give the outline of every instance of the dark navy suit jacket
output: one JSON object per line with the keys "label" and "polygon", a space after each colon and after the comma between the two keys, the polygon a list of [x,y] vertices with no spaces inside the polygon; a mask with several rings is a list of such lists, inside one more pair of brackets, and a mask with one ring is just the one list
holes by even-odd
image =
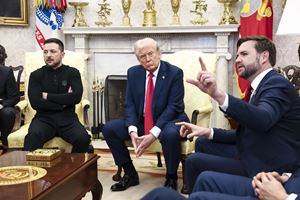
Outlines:
{"label": "dark navy suit jacket", "polygon": [[12,107],[19,102],[19,92],[15,78],[13,72],[11,68],[0,65],[0,104],[1,104],[5,107],[7,106]]}
{"label": "dark navy suit jacket", "polygon": [[240,124],[237,130],[228,131],[221,129],[214,129],[214,141],[225,142],[229,143],[236,142],[240,158],[249,176],[251,177],[262,171],[276,171],[280,173],[285,172],[293,172],[300,160],[300,100],[298,94],[289,81],[272,69],[262,80],[252,97],[250,104],[244,101],[229,95],[229,105],[227,109],[226,114],[234,119]]}
{"label": "dark navy suit jacket", "polygon": [[[184,96],[183,73],[181,69],[165,61],[161,61],[159,71],[156,78],[153,100],[152,112],[153,114],[154,125],[162,129],[163,129],[166,124],[173,121],[189,121],[184,111],[184,104],[183,100]],[[125,106],[125,123],[127,127],[131,125],[141,127],[143,123],[144,118],[143,114],[144,114],[145,85],[146,79],[146,71],[141,64],[130,68],[127,73],[128,78],[127,87]]]}

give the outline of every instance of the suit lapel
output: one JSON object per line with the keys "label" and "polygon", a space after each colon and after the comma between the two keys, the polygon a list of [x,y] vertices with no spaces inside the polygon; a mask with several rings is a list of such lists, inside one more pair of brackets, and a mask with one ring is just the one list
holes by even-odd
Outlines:
{"label": "suit lapel", "polygon": [[139,113],[142,117],[143,116],[144,108],[145,94],[146,90],[145,92],[146,75],[146,72],[142,65],[141,67],[138,74],[136,83],[139,83],[132,89],[136,90],[135,89],[137,90],[138,98],[140,103],[139,104]]}
{"label": "suit lapel", "polygon": [[271,71],[265,75],[266,76],[262,79],[257,88],[251,99],[250,103],[253,102],[255,102],[256,98],[256,96],[259,96],[260,90],[261,88],[270,77],[275,75],[279,73],[274,70],[273,70]]}
{"label": "suit lapel", "polygon": [[167,69],[165,64],[162,60],[161,62],[158,74],[157,75],[155,86],[153,100],[153,107],[154,109],[157,102],[158,102],[160,98],[159,96],[163,93],[164,83],[165,80],[167,76],[166,69]]}

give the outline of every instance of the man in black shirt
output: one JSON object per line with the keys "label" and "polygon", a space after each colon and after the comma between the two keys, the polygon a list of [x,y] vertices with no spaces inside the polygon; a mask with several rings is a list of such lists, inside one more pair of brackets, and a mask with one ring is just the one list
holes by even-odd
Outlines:
{"label": "man in black shirt", "polygon": [[5,49],[1,44],[0,46],[0,129],[2,145],[2,146],[4,153],[7,149],[8,142],[7,141],[7,137],[11,132],[13,128],[15,120],[15,110],[14,105],[18,103],[19,99],[19,92],[13,72],[11,68],[5,66],[5,60],[7,56]]}
{"label": "man in black shirt", "polygon": [[56,136],[60,137],[69,143],[73,145],[72,152],[87,152],[90,141],[90,137],[84,127],[80,122],[75,112],[75,105],[81,101],[83,90],[83,88],[79,71],[75,68],[62,64],[62,60],[64,56],[64,46],[62,42],[55,38],[45,40],[43,54],[46,65],[31,73],[29,80],[28,95],[31,105],[37,112],[30,125],[28,134],[25,136],[24,149],[31,151],[43,147],[44,143]]}

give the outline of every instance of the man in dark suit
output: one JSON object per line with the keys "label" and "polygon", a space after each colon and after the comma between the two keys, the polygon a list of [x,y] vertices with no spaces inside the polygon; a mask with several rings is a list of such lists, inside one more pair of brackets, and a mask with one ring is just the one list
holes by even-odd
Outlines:
{"label": "man in dark suit", "polygon": [[5,66],[5,60],[7,56],[5,49],[1,44],[0,47],[0,127],[1,137],[3,152],[6,152],[8,144],[7,137],[11,132],[13,128],[15,120],[16,111],[15,110],[14,105],[18,103],[19,99],[19,91],[13,72],[11,68]]}
{"label": "man in dark suit", "polygon": [[199,72],[196,80],[188,80],[188,82],[195,85],[202,91],[210,95],[220,106],[221,111],[238,122],[240,126],[235,130],[226,130],[215,128],[212,129],[199,127],[186,123],[180,123],[182,136],[192,137],[195,136],[203,136],[198,138],[196,146],[196,153],[187,158],[186,163],[186,171],[187,175],[189,192],[192,191],[197,176],[202,172],[207,170],[251,177],[262,171],[268,172],[275,171],[279,173],[288,172],[293,172],[300,160],[300,99],[295,89],[289,81],[272,69],[276,61],[276,49],[274,43],[263,37],[247,37],[239,39],[237,46],[237,55],[236,60],[239,75],[249,81],[253,90],[249,103],[245,101],[227,94],[218,88],[214,75],[206,71],[204,63],[201,60],[202,71]]}
{"label": "man in dark suit", "polygon": [[63,58],[65,54],[63,42],[56,38],[49,38],[44,41],[43,56],[45,65],[31,73],[29,77],[28,90],[28,97],[32,108],[36,110],[36,113],[30,124],[27,134],[24,141],[24,150],[31,151],[42,148],[45,143],[55,137],[60,137],[64,140],[72,145],[72,152],[79,153],[84,153],[89,151],[90,137],[85,128],[80,122],[76,113],[75,112],[75,107],[81,100],[83,92],[83,89],[80,72],[76,68],[63,64]]}
{"label": "man in dark suit", "polygon": [[[280,175],[276,172],[261,172],[252,178],[216,172],[207,171],[202,173],[198,178],[192,194],[188,198],[190,200],[253,200],[257,199],[264,200],[291,200],[300,199],[300,168],[298,168],[292,176],[286,175]],[[164,188],[157,188],[145,195],[141,200],[164,200],[166,199],[179,200],[187,199],[175,191]]]}
{"label": "man in dark suit", "polygon": [[[163,153],[165,158],[167,171],[165,186],[177,189],[177,170],[179,163],[181,148],[180,143],[179,126],[175,126],[175,122],[182,121],[189,121],[184,111],[184,104],[183,100],[184,96],[183,73],[181,69],[166,62],[160,60],[161,55],[159,47],[156,41],[150,38],[145,38],[135,42],[135,53],[140,65],[134,66],[129,69],[127,73],[127,87],[125,105],[125,114],[124,119],[119,119],[108,122],[103,129],[103,135],[108,145],[111,150],[116,164],[121,165],[125,172],[125,174],[118,183],[112,185],[111,190],[116,191],[124,190],[131,186],[138,185],[139,181],[138,174],[133,164],[128,150],[125,144],[125,140],[131,139],[136,156],[140,157],[148,146],[158,139],[162,145]],[[148,91],[150,84],[154,92],[152,102],[148,104]],[[149,111],[152,119],[149,121]]]}

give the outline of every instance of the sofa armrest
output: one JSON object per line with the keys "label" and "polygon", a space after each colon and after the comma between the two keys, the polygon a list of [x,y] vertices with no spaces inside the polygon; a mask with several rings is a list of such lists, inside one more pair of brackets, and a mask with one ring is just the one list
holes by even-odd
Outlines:
{"label": "sofa armrest", "polygon": [[212,104],[208,104],[205,106],[201,106],[203,107],[197,108],[195,109],[192,114],[191,123],[196,124],[197,124],[197,122],[198,118],[202,118],[206,115],[210,114],[213,110]]}
{"label": "sofa armrest", "polygon": [[16,113],[14,127],[13,126],[13,131],[18,130],[20,128],[22,121],[22,114],[28,105],[28,101],[27,100],[23,100],[19,102],[15,105],[15,107]]}
{"label": "sofa armrest", "polygon": [[83,110],[83,115],[84,125],[87,130],[90,130],[89,123],[88,114],[88,110],[90,107],[90,101],[86,99],[84,99],[81,101],[81,105]]}

